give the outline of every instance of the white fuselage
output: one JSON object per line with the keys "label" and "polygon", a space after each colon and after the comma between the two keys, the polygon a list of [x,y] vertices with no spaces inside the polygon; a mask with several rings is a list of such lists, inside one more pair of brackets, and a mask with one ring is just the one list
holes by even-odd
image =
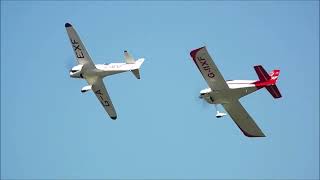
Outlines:
{"label": "white fuselage", "polygon": [[212,91],[211,88],[207,88],[200,91],[200,98],[201,98],[205,99],[208,103],[213,104],[221,104],[230,102],[234,100],[237,100],[242,97],[254,92],[255,91],[259,89],[259,88],[255,86],[255,84],[256,80],[233,80],[229,81],[226,81],[227,85],[228,85],[229,89],[217,91],[215,90]]}
{"label": "white fuselage", "polygon": [[[70,71],[70,77],[75,78],[83,78],[90,82],[95,80],[97,78],[104,78],[104,77],[132,70],[138,69],[144,60],[143,58],[142,58],[137,61],[138,62],[133,64],[121,63],[99,64],[95,64],[95,68],[86,67],[85,65],[78,65],[73,67]],[[88,83],[91,84],[93,83]]]}

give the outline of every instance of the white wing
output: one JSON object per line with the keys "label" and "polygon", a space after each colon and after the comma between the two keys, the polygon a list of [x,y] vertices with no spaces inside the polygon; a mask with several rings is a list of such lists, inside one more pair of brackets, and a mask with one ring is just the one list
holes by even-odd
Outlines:
{"label": "white wing", "polygon": [[90,57],[78,35],[74,28],[73,28],[71,24],[67,23],[66,22],[65,26],[73,49],[76,57],[79,64],[81,64],[85,65],[85,64],[89,67],[95,67]]}
{"label": "white wing", "polygon": [[102,79],[100,78],[98,78],[92,85],[92,90],[95,94],[98,99],[106,111],[109,115],[111,119],[115,120],[117,117],[117,115],[111,100],[105,87]]}
{"label": "white wing", "polygon": [[208,86],[213,90],[218,90],[229,89],[228,84],[227,86],[226,82],[211,58],[205,47],[201,47],[201,48],[191,51],[190,54],[196,64],[202,75],[207,82]]}
{"label": "white wing", "polygon": [[249,137],[265,137],[265,136],[261,130],[247,112],[238,100],[230,103],[222,104],[223,105],[225,109],[232,118],[233,120],[244,134],[245,135]]}

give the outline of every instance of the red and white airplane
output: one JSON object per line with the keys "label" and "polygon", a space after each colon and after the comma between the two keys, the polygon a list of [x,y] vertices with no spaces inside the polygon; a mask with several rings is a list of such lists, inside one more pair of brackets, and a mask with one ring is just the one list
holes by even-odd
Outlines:
{"label": "red and white airplane", "polygon": [[[221,104],[244,134],[249,137],[265,137],[264,133],[261,130],[254,121],[244,108],[239,101],[240,98],[256,91],[262,88],[266,88],[269,92],[274,98],[280,98],[281,95],[276,85],[280,70],[274,70],[268,74],[261,65],[253,66],[260,80],[231,80],[225,81],[223,77],[207,51],[206,47],[201,47],[190,52],[190,54],[202,75],[206,81],[209,87],[200,91],[200,98],[202,98],[210,104]],[[219,118],[224,116],[227,114],[217,111],[216,117]]]}

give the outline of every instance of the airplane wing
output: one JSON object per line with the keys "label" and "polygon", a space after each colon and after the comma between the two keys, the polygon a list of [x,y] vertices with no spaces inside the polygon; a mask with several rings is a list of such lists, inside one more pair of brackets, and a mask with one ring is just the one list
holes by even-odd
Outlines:
{"label": "airplane wing", "polygon": [[85,64],[89,67],[95,67],[95,66],[90,57],[88,53],[85,48],[85,47],[80,39],[80,38],[75,30],[71,24],[67,23],[65,25],[68,35],[70,39],[71,44],[75,53],[76,58],[79,64],[81,64],[85,65]]}
{"label": "airplane wing", "polygon": [[98,99],[106,111],[109,115],[111,119],[115,120],[117,117],[117,115],[114,107],[106,89],[102,79],[100,78],[98,78],[92,85],[92,90],[95,94]]}
{"label": "airplane wing", "polygon": [[212,90],[218,90],[229,89],[229,88],[226,82],[213,61],[205,47],[201,47],[190,52],[190,54],[201,73],[208,85]]}
{"label": "airplane wing", "polygon": [[247,112],[238,100],[228,103],[222,104],[225,109],[231,117],[233,120],[244,134],[245,135],[249,137],[265,137],[265,136],[261,130]]}

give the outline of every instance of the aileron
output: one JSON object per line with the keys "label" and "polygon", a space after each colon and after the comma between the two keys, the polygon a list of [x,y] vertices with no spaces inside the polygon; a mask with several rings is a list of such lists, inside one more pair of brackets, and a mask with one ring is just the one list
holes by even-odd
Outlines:
{"label": "aileron", "polygon": [[225,109],[232,118],[233,120],[236,124],[246,136],[251,137],[265,137],[265,136],[261,130],[254,121],[251,117],[243,107],[239,101],[233,101],[233,102],[222,104]]}

